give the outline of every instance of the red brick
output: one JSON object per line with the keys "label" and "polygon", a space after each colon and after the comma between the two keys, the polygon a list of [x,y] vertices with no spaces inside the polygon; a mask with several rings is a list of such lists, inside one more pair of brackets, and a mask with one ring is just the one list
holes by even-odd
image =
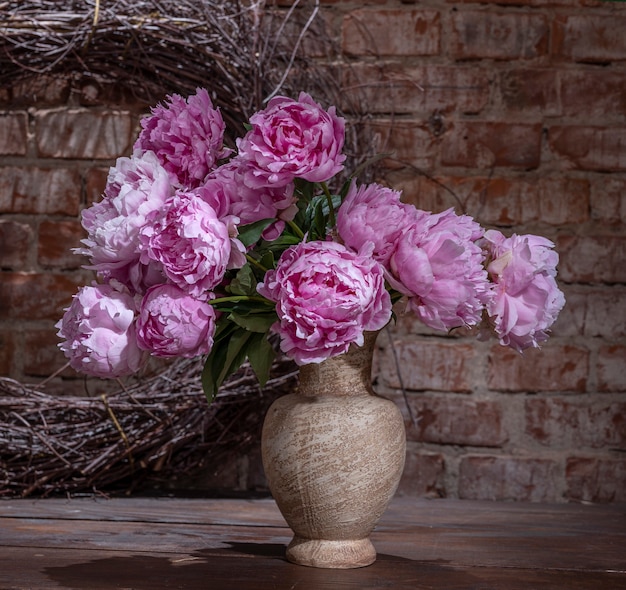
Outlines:
{"label": "red brick", "polygon": [[345,19],[343,29],[343,49],[346,53],[354,55],[399,56],[425,56],[438,54],[440,45],[440,16],[438,11],[407,9],[361,9],[351,12]]}
{"label": "red brick", "polygon": [[564,177],[532,179],[495,177],[490,178],[482,176],[474,177],[420,177],[402,178],[396,182],[391,174],[389,179],[395,188],[404,192],[404,200],[426,210],[439,211],[452,207],[462,210],[476,218],[481,223],[500,226],[513,226],[540,220],[546,223],[557,226],[568,223],[581,223],[589,219],[589,182],[585,179],[577,179]]}
{"label": "red brick", "polygon": [[343,91],[349,99],[353,99],[354,95],[360,96],[362,101],[361,111],[368,113],[435,113],[458,112],[472,114],[480,113],[487,105],[490,93],[490,81],[488,73],[484,70],[476,68],[443,66],[434,64],[425,66],[408,66],[395,62],[372,64],[363,63],[355,64],[347,71]]}
{"label": "red brick", "polygon": [[[579,6],[586,7],[593,7],[606,6],[605,0],[498,0],[498,6],[531,7],[541,7],[562,6],[570,8]],[[469,3],[493,6],[493,0],[446,0],[451,4]]]}
{"label": "red brick", "polygon": [[623,114],[626,110],[626,77],[624,73],[605,69],[594,69],[586,68],[577,70],[561,70],[560,75],[560,97],[563,115],[574,117],[597,117],[604,123],[612,118],[619,122],[623,121]]}
{"label": "red brick", "polygon": [[16,112],[0,113],[0,155],[25,155],[27,151],[27,117],[26,113]]}
{"label": "red brick", "polygon": [[131,148],[132,119],[129,112],[112,111],[106,112],[96,110],[63,108],[58,110],[41,111],[36,114],[36,138],[39,155],[43,157],[89,159],[110,159],[129,154]]}
{"label": "red brick", "polygon": [[86,189],[85,187],[86,195],[86,206],[91,206],[93,203],[101,200],[106,184],[109,171],[109,168],[92,168],[87,171],[85,181]]}
{"label": "red brick", "polygon": [[6,272],[1,274],[0,287],[0,320],[12,319],[17,320],[58,320],[62,316],[64,308],[69,306],[72,297],[77,290],[77,285],[83,283],[72,276],[60,274],[42,273]]}
{"label": "red brick", "polygon": [[555,502],[559,500],[558,492],[561,475],[559,463],[551,459],[533,458],[510,456],[490,456],[474,455],[461,458],[458,487],[459,498],[464,499],[504,501]]}
{"label": "red brick", "polygon": [[562,160],[564,167],[603,172],[626,171],[626,151],[624,147],[626,143],[626,127],[622,126],[599,127],[557,126],[549,127],[549,145],[556,158]]}
{"label": "red brick", "polygon": [[613,395],[578,399],[561,397],[547,398],[528,398],[525,403],[525,432],[534,440],[551,449],[567,449],[587,447],[597,449],[609,447],[625,448],[626,442],[626,401],[615,401]]}
{"label": "red brick", "polygon": [[524,68],[505,71],[500,74],[499,79],[501,98],[504,107],[509,111],[521,111],[525,114],[534,113],[543,116],[558,116],[562,113],[559,98],[558,72],[554,69]]}
{"label": "red brick", "polygon": [[4,269],[21,270],[27,270],[30,265],[30,247],[34,240],[34,232],[32,226],[26,223],[10,220],[0,220],[0,268]]}
{"label": "red brick", "polygon": [[552,343],[540,349],[529,349],[521,354],[509,348],[496,345],[492,347],[488,363],[489,370],[488,385],[491,390],[514,392],[555,392],[564,391],[583,392],[587,390],[589,367],[589,351],[584,348],[571,345],[559,345]]}
{"label": "red brick", "polygon": [[597,372],[598,386],[598,390],[602,392],[626,392],[626,345],[613,344],[601,346],[598,351]]}
{"label": "red brick", "polygon": [[599,175],[592,180],[590,196],[591,208],[591,215],[592,219],[613,225],[614,224],[626,223],[626,179],[619,178],[615,178],[605,175]]}
{"label": "red brick", "polygon": [[0,213],[44,214],[77,216],[79,210],[81,190],[80,176],[78,171],[59,168],[22,168],[10,167],[0,167]]}
{"label": "red brick", "polygon": [[520,13],[494,13],[482,11],[458,11],[452,15],[452,25],[451,54],[456,59],[531,59],[546,55],[549,44],[549,27],[546,17],[540,14]]}
{"label": "red brick", "polygon": [[45,220],[41,222],[39,229],[38,260],[40,266],[61,269],[77,269],[87,263],[86,258],[74,254],[71,249],[81,246],[80,241],[86,234],[78,221],[57,221]]}
{"label": "red brick", "polygon": [[[539,217],[538,191],[535,182],[517,178],[507,178],[499,177],[491,178],[482,176],[476,177],[435,177],[436,183],[425,177],[416,178],[417,187],[411,191],[429,204],[428,210],[441,211],[453,206],[460,210],[459,203],[465,212],[473,216],[482,223],[504,226],[511,226],[536,221]],[[452,195],[456,195],[456,201]]]}
{"label": "red brick", "polygon": [[424,452],[409,445],[407,452],[404,471],[397,492],[399,496],[438,498],[447,496],[444,479],[445,475],[445,459],[443,454]]}
{"label": "red brick", "polygon": [[389,174],[388,179],[395,189],[403,191],[403,200],[423,209],[434,211],[440,211],[453,207],[475,217],[480,223],[507,227],[520,225],[539,220],[557,226],[570,223],[581,223],[589,219],[590,201],[589,180],[559,176],[534,179],[478,176],[448,177],[439,176],[431,177],[420,176],[404,177]]}
{"label": "red brick", "polygon": [[371,127],[376,145],[376,153],[391,154],[385,163],[391,167],[398,166],[404,166],[408,163],[423,169],[429,169],[433,167],[438,150],[437,139],[432,134],[425,123],[407,120],[396,121],[379,119],[372,122]]}
{"label": "red brick", "polygon": [[[476,364],[476,352],[473,344],[434,338],[420,339],[416,337],[394,339],[394,346],[405,389],[416,391],[429,390],[459,392],[470,392],[473,386],[473,368]],[[380,367],[380,378],[388,387],[397,388],[401,387],[391,348],[385,338],[385,353],[379,357]]]}
{"label": "red brick", "polygon": [[566,302],[557,319],[551,329],[551,338],[562,338],[583,335],[585,328],[588,299],[586,290],[579,287],[565,284],[559,284],[559,286],[564,293]]}
{"label": "red brick", "polygon": [[[340,35],[339,26],[335,24],[334,12],[321,10],[316,15],[312,22],[308,23],[308,27],[304,36],[302,35],[304,25],[311,15],[311,6],[305,6],[300,3],[300,7],[296,9],[291,18],[283,18],[284,14],[279,16],[268,14],[260,18],[281,20],[276,25],[280,24],[281,28],[280,35],[282,47],[298,47],[298,59],[306,60],[307,68],[314,66],[314,59],[327,57],[334,53],[338,50],[336,41]],[[332,42],[319,42],[323,39],[332,39]],[[274,26],[274,35],[278,27]],[[269,25],[266,29],[269,34]],[[262,14],[265,9],[260,9]]]}
{"label": "red brick", "polygon": [[[465,327],[461,327],[455,328],[446,333],[426,326],[415,314],[401,309],[405,301],[401,301],[395,310],[396,314],[396,320],[408,329],[402,334],[407,334],[411,337],[418,336],[422,338],[434,338],[435,342],[454,344],[461,346],[467,345],[471,347],[477,355],[473,361],[479,365],[483,364],[482,357],[486,357],[483,345],[477,342],[475,328]],[[480,375],[482,369],[477,369],[473,374],[473,380]]]}
{"label": "red brick", "polygon": [[16,105],[25,106],[24,105],[40,107],[47,104],[52,105],[66,104],[69,98],[71,90],[71,78],[68,76],[38,74],[37,76],[30,76],[26,79],[18,82],[12,86],[12,103]]}
{"label": "red brick", "polygon": [[609,16],[605,16],[585,14],[575,14],[571,15],[557,15],[553,22],[553,53],[561,58],[580,62],[603,63],[615,61],[622,61],[626,59],[626,37],[623,33],[626,29],[626,17],[617,14]]}
{"label": "red brick", "polygon": [[[23,334],[23,350],[22,359],[24,375],[40,377],[47,377],[55,373],[66,365],[67,361],[64,355],[58,347],[58,345],[61,341],[56,335],[56,330],[52,323],[49,329],[26,329]],[[76,373],[72,372],[67,372],[72,375]]]}
{"label": "red brick", "polygon": [[577,282],[584,283],[593,282],[626,283],[626,267],[623,263],[626,258],[626,238],[619,236],[588,236],[562,235],[556,239],[556,249],[560,256],[560,261],[558,266],[560,279],[566,282]]}
{"label": "red brick", "polygon": [[626,288],[615,286],[614,287],[594,288],[586,292],[587,298],[585,312],[584,330],[583,334],[588,337],[603,337],[607,339],[616,339],[626,336]]}
{"label": "red brick", "polygon": [[537,168],[540,162],[542,125],[512,124],[498,122],[476,121],[474,122],[455,122],[444,135],[441,147],[441,160],[444,165],[474,168],[508,167],[526,169]]}
{"label": "red brick", "polygon": [[408,418],[408,412],[404,407],[404,402],[401,397],[396,395],[396,402],[407,417],[407,440],[425,443],[467,445],[483,447],[498,447],[506,443],[509,437],[503,422],[503,408],[497,401],[474,399],[470,396],[460,395],[428,395],[408,394],[408,400],[412,414],[416,420],[415,426]]}
{"label": "red brick", "polygon": [[556,226],[568,223],[581,223],[589,219],[589,182],[584,179],[576,179],[560,176],[535,179],[505,178],[485,178],[483,187],[477,186],[467,204],[467,211],[478,218],[481,222],[501,226],[514,226],[538,220]]}
{"label": "red brick", "polygon": [[429,177],[421,175],[407,175],[403,172],[396,173],[392,172],[385,175],[388,182],[397,190],[402,191],[402,200],[424,210],[437,212],[453,207],[459,210],[463,206],[469,213],[472,208],[469,203],[474,201],[477,197],[483,193],[488,180],[483,177]]}
{"label": "red brick", "polygon": [[566,304],[553,327],[552,334],[555,338],[569,336],[601,337],[610,340],[614,340],[626,336],[626,289],[617,286],[611,287],[585,287],[562,284],[561,287],[565,294]]}
{"label": "red brick", "polygon": [[16,334],[14,330],[8,329],[0,329],[0,376],[11,376],[12,372],[13,359],[17,349]]}
{"label": "red brick", "polygon": [[541,178],[538,182],[538,198],[541,221],[552,225],[573,224],[583,223],[589,219],[590,203],[590,189],[589,182],[585,179],[568,178],[560,176]]}
{"label": "red brick", "polygon": [[584,502],[603,503],[626,502],[626,459],[612,459],[604,457],[571,457],[567,460],[566,469],[566,478],[567,486],[566,497],[570,500]]}
{"label": "red brick", "polygon": [[626,93],[622,90],[626,84],[626,77],[625,73],[609,70],[571,69],[542,68],[537,67],[506,70],[498,76],[502,104],[508,111],[521,112],[526,116],[530,113],[544,117],[556,117],[560,116],[596,118],[603,122],[612,118],[619,122],[622,122],[622,114],[626,109]]}
{"label": "red brick", "polygon": [[[301,0],[274,0],[273,5],[274,3],[278,6],[290,6],[299,4]],[[346,0],[320,0],[320,5],[339,5]],[[386,0],[369,0],[366,4],[386,4]]]}

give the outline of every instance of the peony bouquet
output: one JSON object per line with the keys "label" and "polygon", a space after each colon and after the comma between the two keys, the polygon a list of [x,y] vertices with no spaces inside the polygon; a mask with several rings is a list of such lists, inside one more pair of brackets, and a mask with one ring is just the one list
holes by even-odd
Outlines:
{"label": "peony bouquet", "polygon": [[451,210],[431,214],[401,201],[401,193],[378,183],[364,184],[344,173],[344,121],[332,106],[326,110],[304,92],[296,99],[276,97],[251,117],[244,136],[236,140],[236,150],[224,146],[225,123],[205,89],[185,99],[174,94],[144,118],[131,157],[121,157],[110,170],[102,200],[82,212],[82,224],[88,235],[76,252],[87,257],[98,280],[80,289],[57,326],[63,351],[75,370],[97,377],[117,377],[137,372],[150,355],[163,358],[207,356],[202,382],[210,399],[224,379],[248,360],[262,384],[267,379],[277,346],[298,364],[318,363],[363,342],[363,332],[380,330],[391,320],[393,304],[404,298],[407,309],[432,329],[445,331],[462,326],[488,326],[501,342],[520,351],[543,343],[565,300],[555,280],[558,257],[550,240],[532,235],[505,236],[496,230],[485,231],[474,219]]}

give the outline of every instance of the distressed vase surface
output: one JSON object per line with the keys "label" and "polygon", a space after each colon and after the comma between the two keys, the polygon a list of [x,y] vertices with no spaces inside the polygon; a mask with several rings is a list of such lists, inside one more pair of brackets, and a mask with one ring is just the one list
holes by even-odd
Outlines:
{"label": "distressed vase surface", "polygon": [[369,536],[396,490],[403,470],[406,446],[405,430],[402,415],[394,403],[375,394],[371,385],[372,356],[376,333],[368,333],[363,347],[352,346],[349,352],[322,362],[301,367],[299,391],[277,399],[267,413],[263,427],[262,444],[263,464],[271,492],[282,514],[294,533],[285,555],[289,561],[303,565],[328,568],[350,568],[366,566],[376,561],[376,553]]}

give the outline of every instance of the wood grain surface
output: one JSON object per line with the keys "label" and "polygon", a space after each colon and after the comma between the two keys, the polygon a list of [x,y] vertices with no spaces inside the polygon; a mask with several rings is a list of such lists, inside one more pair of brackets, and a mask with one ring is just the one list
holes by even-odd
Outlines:
{"label": "wood grain surface", "polygon": [[272,500],[141,498],[118,499],[84,498],[76,499],[0,500],[0,590],[32,589],[123,590],[198,589],[258,589],[328,590],[381,588],[404,589],[505,589],[626,590],[626,505],[527,504],[442,500],[395,499],[371,537],[379,555],[374,565],[354,570],[328,570],[292,565],[283,558],[291,534]]}

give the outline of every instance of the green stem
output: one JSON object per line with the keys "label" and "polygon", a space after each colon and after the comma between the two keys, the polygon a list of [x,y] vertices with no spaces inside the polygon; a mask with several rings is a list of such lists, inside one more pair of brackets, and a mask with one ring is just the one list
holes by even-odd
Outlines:
{"label": "green stem", "polygon": [[255,259],[248,254],[245,255],[249,263],[261,270],[264,274],[265,273],[269,270],[266,268]]}
{"label": "green stem", "polygon": [[304,234],[302,230],[291,220],[290,220],[286,222],[289,226],[300,239],[304,239]]}
{"label": "green stem", "polygon": [[329,208],[329,223],[331,228],[334,228],[336,224],[335,215],[333,204],[332,196],[328,187],[326,183],[322,181],[321,186],[326,197]]}
{"label": "green stem", "polygon": [[207,301],[210,305],[214,305],[222,303],[230,302],[249,301],[255,301],[267,304],[271,304],[270,301],[262,297],[249,296],[243,295],[237,296],[231,296],[221,297]]}

